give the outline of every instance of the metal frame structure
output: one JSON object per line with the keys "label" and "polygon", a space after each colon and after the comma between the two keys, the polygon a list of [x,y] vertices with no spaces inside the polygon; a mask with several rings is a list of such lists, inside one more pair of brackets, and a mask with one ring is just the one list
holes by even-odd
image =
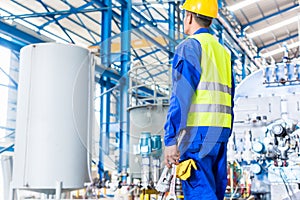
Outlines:
{"label": "metal frame structure", "polygon": [[[44,37],[39,33],[47,32],[46,28],[51,24],[55,23],[67,37],[69,39],[64,39],[60,36],[48,32],[50,35],[68,42],[75,43],[71,34],[77,34],[62,26],[62,20],[67,19],[76,24],[84,27],[93,40],[85,39],[91,46],[100,45],[100,60],[101,64],[96,67],[96,72],[101,74],[101,78],[98,79],[101,86],[101,93],[106,93],[101,97],[100,114],[100,138],[99,163],[98,163],[100,178],[103,178],[104,158],[108,153],[109,149],[107,145],[110,137],[110,116],[111,93],[110,89],[118,84],[118,81],[128,81],[127,73],[131,64],[131,57],[133,57],[133,61],[140,61],[142,65],[147,64],[147,59],[155,60],[162,65],[161,56],[166,56],[166,61],[172,58],[173,53],[181,35],[177,33],[177,40],[175,29],[179,33],[181,24],[180,20],[179,3],[173,2],[169,2],[167,11],[168,17],[159,14],[164,20],[156,20],[153,16],[160,12],[155,8],[145,6],[149,4],[144,0],[142,4],[132,3],[131,1],[119,0],[114,6],[111,0],[98,1],[100,0],[87,1],[82,5],[76,8],[66,1],[62,1],[69,7],[69,10],[56,10],[51,6],[40,0],[39,2],[46,12],[14,15],[11,12],[9,16],[0,17],[0,19],[16,19],[24,21],[37,29],[37,33],[28,30],[19,24],[15,26],[7,24],[6,22],[0,21],[0,32],[5,35],[11,37],[11,41],[1,38],[5,42],[0,44],[18,52],[22,46],[33,43],[47,42],[52,40],[50,38]],[[127,84],[120,84],[119,91],[119,103],[120,107],[116,109],[117,119],[120,127],[119,134],[120,164],[117,170],[123,174],[123,181],[126,181],[126,174],[128,166],[129,146],[128,125],[128,114],[126,110],[128,106]],[[82,16],[89,18],[88,13],[101,12],[101,23],[97,22],[102,31],[99,34],[102,42],[98,42],[95,38],[97,33],[87,28],[88,26],[83,24]],[[145,38],[148,42],[153,44],[149,51],[141,50],[135,50],[130,42],[132,36],[139,38]],[[120,52],[112,53],[112,42],[121,32],[121,47]],[[36,17],[42,18],[48,21],[40,25],[35,25],[27,20]],[[168,34],[161,30],[159,24],[164,24],[167,22],[168,26]],[[162,35],[165,40],[165,45],[155,39],[157,34]],[[119,23],[118,30],[111,30],[115,23]],[[154,92],[147,88],[143,88],[144,92],[149,93]],[[22,4],[23,8],[33,11]],[[143,6],[144,11],[137,11]],[[72,19],[72,15],[76,16],[77,20]],[[117,62],[117,66],[114,57],[118,57]],[[229,46],[229,42],[225,41],[224,43]],[[18,2],[13,0],[14,3],[19,4]],[[219,22],[218,26],[223,27]],[[133,55],[130,53],[132,48]],[[142,13],[148,13],[146,16]],[[222,27],[220,31],[225,30]],[[156,74],[165,73],[165,71]]]}
{"label": "metal frame structure", "polygon": [[[95,49],[99,53],[100,61],[96,67],[96,80],[101,86],[100,121],[100,138],[99,163],[98,163],[100,178],[103,179],[104,157],[109,153],[110,128],[111,116],[115,117],[114,123],[118,123],[120,128],[119,135],[120,164],[117,168],[119,172],[123,174],[123,181],[126,181],[126,174],[128,166],[128,139],[128,115],[127,111],[128,103],[127,84],[121,84],[127,81],[127,72],[133,63],[138,62],[144,66],[169,63],[177,44],[183,39],[182,29],[182,14],[179,8],[181,1],[169,1],[165,3],[161,1],[145,1],[119,0],[115,1],[109,0],[83,0],[76,3],[67,0],[57,1],[38,0],[34,2],[37,10],[33,9],[33,5],[27,5],[16,0],[10,1],[21,8],[24,12],[15,14],[0,7],[0,44],[18,53],[22,47],[28,44],[53,41],[53,37],[62,42],[75,43],[80,43]],[[257,59],[261,51],[282,42],[295,38],[299,34],[294,34],[280,40],[257,47],[252,40],[248,38],[246,32],[247,28],[272,18],[296,8],[298,4],[287,7],[256,20],[250,20],[246,23],[242,24],[235,14],[227,10],[228,0],[219,0],[220,16],[213,24],[212,31],[219,39],[220,43],[224,44],[231,52],[234,65],[237,83],[243,79],[254,70],[262,66],[262,59]],[[119,107],[111,109],[111,102],[113,98],[117,98]],[[134,40],[144,44],[143,48],[135,48]],[[167,71],[156,71],[154,78],[160,79],[159,75]],[[140,88],[145,93],[153,93],[151,88]],[[53,2],[59,3],[63,9],[57,9]],[[32,19],[40,19],[40,24],[34,24]],[[71,28],[82,27],[77,32]],[[116,97],[113,91],[116,87],[118,91]],[[31,28],[31,30],[20,24],[21,22]],[[118,41],[117,48],[112,47]],[[143,74],[139,74],[144,82]],[[8,24],[11,19],[14,23]],[[50,30],[57,30],[56,33]],[[114,109],[116,113],[111,113]]]}

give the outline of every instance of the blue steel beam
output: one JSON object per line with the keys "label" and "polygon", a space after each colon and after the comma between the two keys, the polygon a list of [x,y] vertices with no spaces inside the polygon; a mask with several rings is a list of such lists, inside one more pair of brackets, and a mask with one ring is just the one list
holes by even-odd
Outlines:
{"label": "blue steel beam", "polygon": [[[144,73],[145,73],[154,81],[152,74],[147,70],[144,70],[146,71],[138,74],[136,75],[140,75]],[[140,61],[143,67],[144,65],[145,67],[144,61],[141,59],[140,58],[136,51],[133,49],[134,54],[135,54]]]}
{"label": "blue steel beam", "polygon": [[[43,25],[39,26],[41,29],[50,24],[55,22],[55,19],[58,21],[68,17],[72,14],[75,14],[76,12],[74,10],[70,9],[70,13],[67,13],[62,15],[54,19],[50,20],[49,20],[45,23]],[[92,2],[88,3],[87,3],[82,6],[79,7],[75,10],[78,12],[82,11],[89,6],[92,5]]]}
{"label": "blue steel beam", "polygon": [[246,78],[246,58],[245,54],[242,54],[241,61],[242,59],[241,63],[242,61],[242,79]]}
{"label": "blue steel beam", "polygon": [[[104,149],[107,156],[108,154],[109,156],[109,149],[110,133],[110,122],[111,124],[110,118],[111,108],[110,110],[111,100],[111,92],[108,92],[106,95],[107,108],[106,109],[106,126],[105,130],[106,130],[105,136],[106,140],[106,148]],[[106,85],[106,89],[109,90],[110,90],[112,86],[111,81],[111,79],[109,78],[107,78]]]}
{"label": "blue steel beam", "polygon": [[[64,16],[64,18],[67,17],[72,14],[81,13],[97,12],[100,11],[105,10],[108,8],[106,7],[102,8],[99,8],[83,9],[82,10],[78,8],[77,8],[75,13],[74,10],[75,9],[57,11],[49,12],[35,13],[29,14],[11,15],[4,16],[0,16],[0,19],[7,20],[24,19],[28,18],[45,17],[50,17],[58,15]],[[46,23],[49,24],[51,23],[55,20],[50,20]],[[59,18],[60,17],[56,18],[59,19]]]}
{"label": "blue steel beam", "polygon": [[[56,37],[69,43],[70,41],[63,38],[50,32],[46,30],[41,27],[31,23],[31,22],[24,20],[22,20],[30,24],[35,27],[39,30],[41,30],[41,29],[46,32]],[[58,25],[64,32],[64,29],[82,39],[87,41],[88,42],[92,44],[93,42],[84,37],[79,34],[75,32],[70,30],[63,27],[58,24]],[[80,23],[79,24],[76,20],[72,20],[74,19],[68,17],[68,21],[69,20],[78,25],[81,26]],[[35,12],[22,4],[18,4],[25,9],[27,9],[28,11]],[[16,1],[12,0],[14,3],[18,3]],[[54,10],[56,10],[49,6],[48,7]],[[49,19],[45,19],[48,21],[49,21]],[[43,18],[47,18],[49,17],[45,17]],[[72,41],[70,38],[70,37],[68,38]],[[11,15],[13,14],[11,13],[10,13]],[[52,18],[56,19],[53,17],[52,17]],[[45,5],[47,6],[46,3]]]}
{"label": "blue steel beam", "polygon": [[[180,7],[182,3],[183,2],[177,1],[176,5],[177,21],[177,28],[176,33],[177,31],[176,37],[177,35],[177,40],[180,41],[181,36],[184,31],[183,30],[183,20],[180,18],[183,16],[183,12],[180,8]],[[182,31],[181,29],[182,27]]]}
{"label": "blue steel beam", "polygon": [[95,43],[96,41],[97,43],[97,41],[93,35],[91,30],[89,30],[81,19],[78,15],[79,14],[75,14],[76,17],[80,22],[83,27],[88,33]]}
{"label": "blue steel beam", "polygon": [[[111,7],[107,10],[102,11],[101,36],[100,53],[100,57],[102,65],[107,66],[109,66],[111,62],[111,41],[112,21],[112,9]],[[110,0],[103,0],[104,5],[106,6],[110,6],[112,3],[112,1]]]}
{"label": "blue steel beam", "polygon": [[1,154],[7,151],[12,152],[14,151],[14,144],[11,145],[7,147],[0,147],[0,154]]}
{"label": "blue steel beam", "polygon": [[[166,22],[168,19],[160,12],[155,8],[154,7],[150,7],[151,10],[153,10],[164,19],[162,20],[160,21]],[[158,22],[158,20],[154,20],[157,22]]]}
{"label": "blue steel beam", "polygon": [[288,11],[296,8],[300,5],[298,4],[296,4],[294,5],[279,11],[277,11],[271,14],[267,15],[264,17],[256,20],[244,25],[242,25],[242,29],[246,29],[247,27],[252,26],[256,24],[269,19],[276,16],[280,15],[285,12],[289,12]]}
{"label": "blue steel beam", "polygon": [[[101,75],[104,77],[113,77],[113,79],[111,79],[111,88],[116,86],[116,84],[120,85],[121,77],[122,76],[118,75],[111,70],[106,70],[100,69],[102,68],[98,66],[97,68],[96,66],[96,71],[103,74]],[[152,96],[154,95],[154,91],[149,87],[140,87],[139,90],[144,93]],[[160,96],[164,96],[163,94],[159,93],[157,93],[157,96],[162,97]],[[99,78],[95,77],[96,82],[99,82]],[[102,82],[101,84],[105,86],[106,86],[106,84]],[[119,81],[120,82],[115,82],[115,81]]]}
{"label": "blue steel beam", "polygon": [[0,83],[1,88],[2,87],[6,87],[10,89],[16,90],[17,89],[13,86],[2,84]]}
{"label": "blue steel beam", "polygon": [[[89,29],[82,20],[78,14],[77,9],[78,9],[80,8],[73,7],[73,5],[66,1],[63,3],[67,4],[74,13],[74,14],[80,23],[83,28],[87,31],[90,36],[94,41],[95,44],[97,41],[92,33],[96,34],[95,33],[95,32]],[[88,5],[90,6],[94,4],[91,2],[89,2],[84,5]],[[82,15],[86,17],[87,16],[84,12]],[[70,19],[74,20],[72,18],[68,18],[70,21]],[[103,10],[105,10],[109,8],[105,7],[107,8]]]}
{"label": "blue steel beam", "polygon": [[[141,59],[142,59],[154,53],[160,52],[162,50],[160,49],[156,49],[152,51],[147,53],[144,53],[144,55],[138,57]],[[139,59],[137,58],[133,59],[135,60]]]}
{"label": "blue steel beam", "polygon": [[4,136],[3,137],[3,138],[7,138],[14,139],[15,137],[15,131],[11,131],[11,132]]}
{"label": "blue steel beam", "polygon": [[[100,22],[99,21],[95,19],[90,16],[83,13],[83,15],[89,19],[90,20],[96,23]],[[109,8],[113,9],[111,8],[119,8],[120,10],[120,7],[110,5],[110,7],[104,7],[104,6],[99,9],[103,8],[108,9]],[[87,3],[91,2],[93,2],[89,0],[85,0],[83,1]],[[117,34],[116,32],[112,30],[112,33]],[[91,7],[97,8],[95,5],[91,5],[93,6]],[[94,4],[94,2],[92,3]]]}
{"label": "blue steel beam", "polygon": [[169,53],[169,49],[161,44],[151,37],[149,36],[137,27],[138,26],[132,25],[132,29],[133,27],[135,32],[136,32],[140,35],[148,40],[162,50],[168,53]]}
{"label": "blue steel beam", "polygon": [[[168,53],[169,52],[168,48],[167,48],[159,43],[147,34],[140,30],[139,31],[139,27],[133,24],[131,24],[131,28],[133,28],[135,32],[136,32],[141,35],[141,36],[145,38],[155,45],[162,49],[163,50]],[[93,2],[97,5],[101,7],[101,6],[105,6],[101,1],[97,0],[92,0],[92,2]],[[121,17],[117,12],[113,11],[113,13],[112,13],[114,17],[120,20],[121,18]],[[166,35],[165,33],[162,34]],[[168,38],[170,37],[168,36],[167,36]],[[176,43],[177,45],[177,42]]]}
{"label": "blue steel beam", "polygon": [[148,64],[150,63],[145,63],[145,61],[141,60],[144,58],[148,56],[149,56],[154,59],[157,59],[157,56],[155,56],[156,54],[157,53],[161,51],[161,49],[155,49],[155,51],[152,47],[151,50],[153,51],[148,52],[142,49],[138,49],[143,52],[143,55],[137,55],[137,54],[136,50],[132,49],[135,54],[134,53],[135,57],[133,60],[135,60],[133,61],[140,60],[141,63],[142,61],[142,65]]}
{"label": "blue steel beam", "polygon": [[[163,2],[150,2],[152,3],[144,1],[143,3],[134,3],[131,5],[136,6],[145,6],[147,10],[148,9],[150,12],[150,9],[155,11],[156,13],[156,14],[160,15],[163,19],[164,20],[160,20],[165,23],[166,23],[168,19],[159,11],[154,7],[152,5],[156,3],[156,4],[160,4],[162,8],[163,6]],[[154,21],[157,22],[158,22],[156,18]],[[153,17],[152,19],[154,19]],[[155,26],[155,23],[154,24]]]}
{"label": "blue steel beam", "polygon": [[20,51],[20,49],[24,46],[22,46],[19,44],[17,44],[11,41],[9,41],[5,39],[0,37],[0,45],[8,48],[14,51]]}
{"label": "blue steel beam", "polygon": [[175,2],[169,2],[169,8],[168,12],[169,16],[169,37],[172,39],[170,40],[169,41],[169,59],[171,60],[173,57],[173,55],[175,51],[175,44],[170,41],[173,40],[175,40],[175,4],[176,6]]}
{"label": "blue steel beam", "polygon": [[[133,29],[133,33],[135,32],[139,34],[143,38],[145,38],[159,48],[163,50],[168,53],[169,52],[168,48],[164,46],[158,42],[152,37],[147,34],[141,30],[139,26],[135,25],[131,24],[133,25],[131,25]],[[152,32],[144,27],[145,29],[151,33]],[[133,19],[136,23],[140,23],[134,19]],[[117,18],[119,16],[115,13],[114,13]]]}
{"label": "blue steel beam", "polygon": [[[169,50],[164,46],[158,42],[152,37],[140,30],[140,26],[139,28],[138,26],[133,24],[131,25],[133,29],[133,33],[135,33],[135,32],[141,36],[136,35],[139,37],[145,38],[156,46],[158,46],[158,47],[166,52],[169,52]],[[119,15],[115,12],[113,12],[114,17],[117,17],[115,18],[120,19],[120,15]],[[139,23],[139,22],[134,20],[134,22]],[[149,32],[151,32],[150,30]]]}
{"label": "blue steel beam", "polygon": [[[78,14],[80,12],[77,12],[77,9],[79,8],[73,7],[73,5],[67,2],[68,1],[63,2],[66,3],[74,13],[74,14],[79,21],[80,23],[83,27],[88,33],[94,41],[96,43],[97,41],[92,33],[96,34],[95,33],[95,32],[89,29],[82,20]],[[93,3],[92,2],[88,2],[88,3],[85,4],[87,5],[93,5]],[[107,10],[108,8],[107,6],[105,9],[103,8],[99,9],[101,10]],[[82,15],[86,17],[88,16],[88,14],[87,16],[84,12]],[[70,19],[69,17],[68,19]]]}
{"label": "blue steel beam", "polygon": [[[73,44],[75,43],[72,38],[67,31],[66,28],[61,25],[57,19],[53,16],[51,16],[55,22],[61,29]],[[36,0],[40,2],[47,12],[51,12],[50,11],[48,7],[48,5],[47,5],[41,0]]]}
{"label": "blue steel beam", "polygon": [[133,14],[138,17],[148,25],[153,28],[155,28],[155,31],[157,31],[159,35],[163,36],[164,38],[168,38],[169,41],[176,45],[178,44],[176,40],[173,39],[169,36],[162,30],[157,27],[157,24],[150,21],[146,18],[140,13],[134,9],[132,9]]}
{"label": "blue steel beam", "polygon": [[121,9],[121,49],[122,56],[121,63],[121,76],[122,76],[120,88],[120,108],[119,113],[120,131],[119,129],[120,137],[120,156],[119,171],[122,175],[122,182],[125,183],[127,178],[127,171],[129,164],[129,141],[130,143],[129,136],[129,114],[127,110],[129,103],[129,99],[127,91],[128,91],[128,72],[130,63],[130,59],[131,55],[130,52],[131,30],[131,13],[132,9],[131,0],[124,0],[123,5]]}
{"label": "blue steel beam", "polygon": [[[104,154],[109,155],[109,149],[110,127],[110,104],[111,104],[110,100],[111,96],[109,91],[108,93],[101,97],[101,102],[100,108],[101,112],[100,129],[101,127],[100,134],[100,141],[99,164],[98,172],[101,180],[104,178]],[[111,32],[112,28],[111,24],[112,20],[112,8],[110,7],[109,9],[102,11],[101,36],[100,50],[100,54],[101,64],[106,67],[109,67],[111,62]],[[105,88],[103,85],[101,88],[102,93],[103,93],[109,90],[111,85],[110,82],[110,78],[106,77],[106,79],[101,81],[105,81]],[[103,0],[104,5],[109,6],[112,4],[112,0]]]}
{"label": "blue steel beam", "polygon": [[277,44],[279,44],[294,38],[298,37],[298,34],[293,34],[295,35],[292,35],[288,37],[274,42],[266,45],[259,48],[258,49],[258,53],[264,49],[268,48]]}
{"label": "blue steel beam", "polygon": [[18,83],[7,73],[1,68],[3,67],[0,67],[0,72],[1,70],[3,74],[4,73],[14,85],[16,89],[18,87]]}
{"label": "blue steel beam", "polygon": [[161,74],[165,74],[169,72],[169,70],[164,70],[160,71],[160,72],[153,75],[151,76],[154,78],[161,75]]}
{"label": "blue steel beam", "polygon": [[[99,143],[100,141],[99,147],[100,147],[99,151],[99,155],[98,172],[101,182],[102,181],[104,177],[104,157],[105,155],[109,155],[109,138],[110,126],[109,128],[110,122],[110,92],[106,92],[110,89],[110,85],[107,84],[111,82],[110,81],[109,78],[103,77],[102,77],[100,81],[101,89],[101,94],[105,95],[101,95],[100,108],[100,138]],[[105,86],[101,83],[105,82]]]}
{"label": "blue steel beam", "polygon": [[[153,20],[153,24],[157,24],[156,21],[153,16],[149,9],[149,7],[144,4],[143,5],[144,9],[142,10],[141,8],[140,13],[144,13],[142,12],[146,11],[151,19],[152,22]],[[142,1],[145,2],[145,0]]]}
{"label": "blue steel beam", "polygon": [[[169,39],[172,43],[176,45],[178,44],[177,41],[168,36],[165,32],[157,27],[157,23],[152,21],[150,21],[138,11],[133,8],[130,10],[132,10],[132,14],[133,14],[148,25],[153,28],[155,28],[155,32],[156,30],[159,34],[160,35],[164,37]],[[124,0],[119,0],[117,1],[121,3],[122,5],[123,1]]]}
{"label": "blue steel beam", "polygon": [[[150,56],[155,57],[156,61],[157,61],[161,64],[163,64],[163,63],[157,55],[156,53],[155,53]],[[153,52],[155,48],[151,47],[150,47],[152,51]]]}
{"label": "blue steel beam", "polygon": [[0,33],[1,33],[10,37],[23,43],[25,44],[23,45],[34,43],[38,43],[45,42],[43,40],[33,36],[20,30],[15,27],[8,24],[4,22],[0,21]]}
{"label": "blue steel beam", "polygon": [[143,60],[141,59],[136,50],[132,48],[133,52],[135,56],[134,60],[139,60],[142,65],[144,66],[145,64]]}
{"label": "blue steel beam", "polygon": [[[68,41],[58,35],[56,35],[53,33],[49,31],[45,30],[42,30],[49,34],[63,41],[68,42]],[[31,44],[33,42],[28,42],[25,44],[25,43],[18,40],[15,41],[18,42],[21,46],[22,44],[22,46],[27,44]],[[25,22],[38,29],[38,27],[34,24],[29,21],[23,20]],[[7,11],[4,12],[6,12],[10,14],[11,15],[12,15],[14,14]],[[0,10],[5,11],[4,10],[0,8]],[[40,34],[38,31],[37,34]],[[0,30],[1,32],[1,28],[0,26]],[[40,38],[36,37],[34,38],[38,38],[38,39]],[[28,34],[31,36],[33,35]],[[16,26],[11,26],[14,27]],[[26,33],[25,31],[24,33]],[[42,39],[41,41],[43,41]],[[46,42],[45,40],[44,42]],[[34,43],[36,43],[35,41]]]}
{"label": "blue steel beam", "polygon": [[9,131],[15,131],[15,128],[11,128],[2,126],[0,126],[0,129],[3,129]]}
{"label": "blue steel beam", "polygon": [[223,7],[222,6],[223,0],[218,0],[218,5],[219,9]]}

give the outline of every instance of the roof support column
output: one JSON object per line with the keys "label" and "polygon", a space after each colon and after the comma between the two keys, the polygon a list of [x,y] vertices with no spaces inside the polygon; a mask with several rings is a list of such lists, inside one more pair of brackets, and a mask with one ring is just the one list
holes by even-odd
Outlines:
{"label": "roof support column", "polygon": [[121,37],[121,68],[120,91],[120,107],[119,111],[120,127],[120,153],[119,172],[121,172],[122,178],[122,182],[125,183],[127,178],[127,171],[129,164],[129,114],[127,111],[128,103],[128,75],[127,73],[130,67],[130,60],[131,52],[130,54],[131,28],[131,10],[132,6],[131,4],[131,0],[124,0],[122,4],[121,13],[121,32],[122,30]]}
{"label": "roof support column", "polygon": [[[109,149],[110,127],[110,92],[109,92],[102,96],[101,95],[100,110],[100,137],[99,144],[100,142],[99,155],[98,172],[101,182],[104,174],[104,158],[105,154],[109,156]],[[103,0],[103,4],[109,8],[102,11],[101,33],[100,54],[100,59],[103,66],[109,67],[111,63],[111,38],[112,6],[112,0]],[[102,84],[101,85],[101,94],[103,94],[110,89],[110,77],[105,77],[101,79]]]}
{"label": "roof support column", "polygon": [[[171,39],[175,40],[175,6],[176,6],[175,2],[169,2],[169,11],[168,9],[169,15],[169,35]],[[169,59],[172,59],[173,57],[173,56],[175,49],[175,44],[170,41],[169,42]]]}
{"label": "roof support column", "polygon": [[219,43],[223,45],[224,47],[224,36],[223,32],[224,28],[222,27],[221,27],[218,33],[219,41]]}
{"label": "roof support column", "polygon": [[243,80],[246,76],[246,57],[244,53],[243,53],[241,57],[242,61],[241,59],[242,65],[242,78]]}
{"label": "roof support column", "polygon": [[237,58],[234,53],[235,52],[230,51],[231,55],[231,65],[233,77],[234,80],[233,80],[236,86],[237,84],[237,76],[235,68],[236,63],[235,65],[235,61]]}
{"label": "roof support column", "polygon": [[100,144],[99,155],[98,172],[100,180],[101,181],[105,181],[103,180],[104,176],[104,159],[105,155],[109,156],[109,149],[110,129],[110,97],[111,97],[109,90],[111,85],[110,83],[110,79],[106,77],[102,77],[100,81],[101,86],[101,90],[100,111],[100,136],[99,140]]}

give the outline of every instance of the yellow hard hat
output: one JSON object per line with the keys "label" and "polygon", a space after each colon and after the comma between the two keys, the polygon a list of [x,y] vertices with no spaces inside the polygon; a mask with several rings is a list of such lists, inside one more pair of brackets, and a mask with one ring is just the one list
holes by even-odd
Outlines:
{"label": "yellow hard hat", "polygon": [[218,13],[218,1],[216,0],[186,0],[184,4],[183,4],[181,8],[188,11],[198,14],[214,18],[216,18]]}

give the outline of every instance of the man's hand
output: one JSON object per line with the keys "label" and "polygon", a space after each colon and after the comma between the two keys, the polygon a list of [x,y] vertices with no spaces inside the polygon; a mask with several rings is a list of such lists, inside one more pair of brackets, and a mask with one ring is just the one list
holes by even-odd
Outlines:
{"label": "man's hand", "polygon": [[178,149],[177,145],[173,145],[171,146],[167,146],[165,147],[164,158],[165,156],[164,161],[167,167],[171,168],[172,163],[173,164],[177,164],[176,165],[180,163],[178,161],[180,157],[180,153]]}

